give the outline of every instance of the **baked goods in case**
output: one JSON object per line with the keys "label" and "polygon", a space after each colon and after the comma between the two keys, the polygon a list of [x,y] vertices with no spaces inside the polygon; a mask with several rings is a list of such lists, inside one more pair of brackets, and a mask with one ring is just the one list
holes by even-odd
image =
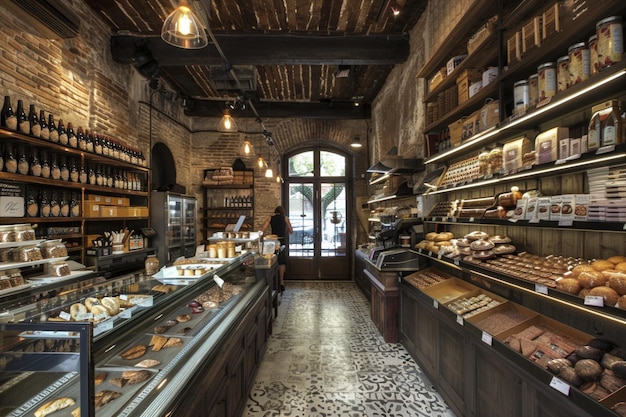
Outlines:
{"label": "baked goods in case", "polygon": [[150,378],[151,372],[144,370],[127,370],[122,373],[122,378],[126,379],[129,385],[131,385],[145,381]]}
{"label": "baked goods in case", "polygon": [[619,295],[616,291],[611,288],[607,286],[598,286],[600,287],[595,287],[590,290],[589,295],[594,296],[602,297],[604,300],[604,305],[610,306],[614,306],[618,303]]}
{"label": "baked goods in case", "polygon": [[44,417],[55,412],[71,406],[75,404],[75,400],[71,398],[67,397],[62,397],[47,402],[38,408],[34,413],[35,417]]}
{"label": "baked goods in case", "polygon": [[120,392],[107,390],[103,390],[96,393],[94,397],[95,405],[96,409],[100,408],[107,404],[115,399],[119,398],[123,394]]}
{"label": "baked goods in case", "polygon": [[137,359],[145,354],[147,350],[147,346],[142,344],[138,345],[136,345],[129,348],[120,354],[121,358],[127,360]]}
{"label": "baked goods in case", "polygon": [[172,337],[167,340],[163,347],[165,348],[174,347],[179,347],[183,345],[182,339],[181,339],[177,337]]}
{"label": "baked goods in case", "polygon": [[160,364],[160,361],[152,359],[145,359],[140,362],[134,365],[135,367],[142,368],[150,368],[156,366]]}
{"label": "baked goods in case", "polygon": [[77,318],[81,315],[89,313],[86,307],[86,306],[80,303],[75,303],[70,306],[70,315],[73,320],[77,320]]}

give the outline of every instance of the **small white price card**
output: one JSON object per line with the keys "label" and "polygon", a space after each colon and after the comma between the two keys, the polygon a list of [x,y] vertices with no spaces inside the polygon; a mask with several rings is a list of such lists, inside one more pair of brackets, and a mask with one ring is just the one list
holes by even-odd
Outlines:
{"label": "small white price card", "polygon": [[133,313],[137,308],[136,306],[132,306],[134,307],[127,308],[121,311],[118,316],[122,318],[131,318]]}
{"label": "small white price card", "polygon": [[462,327],[464,324],[464,320],[462,316],[458,315],[457,314],[456,320],[457,324],[461,325]]}
{"label": "small white price card", "polygon": [[454,264],[454,265],[458,266],[460,265],[460,261],[459,258],[454,258],[453,262]]}
{"label": "small white price card", "polygon": [[584,305],[595,306],[600,307],[604,307],[604,297],[600,296],[592,296],[586,295],[584,301]]}
{"label": "small white price card", "polygon": [[441,260],[442,258],[442,254],[438,254],[437,259]]}
{"label": "small white price card", "polygon": [[433,306],[436,310],[437,308],[438,310],[439,304],[437,300],[433,300]]}
{"label": "small white price card", "polygon": [[[420,253],[422,253],[422,248],[418,248],[418,253],[422,254]],[[625,226],[626,228],[626,225]]]}
{"label": "small white price card", "polygon": [[427,253],[429,254],[427,255],[432,257],[433,254],[432,251],[430,251]]}
{"label": "small white price card", "polygon": [[70,313],[64,312],[66,311],[61,311],[59,315],[59,319],[60,318],[64,320],[69,321],[71,320],[71,317]]}
{"label": "small white price card", "polygon": [[93,314],[91,313],[80,313],[76,315],[76,321],[88,321],[94,318]]}
{"label": "small white price card", "polygon": [[127,301],[128,299],[128,295],[126,294],[120,294],[119,296],[120,300]]}
{"label": "small white price card", "polygon": [[469,222],[474,222],[474,217],[470,217],[469,220]]}
{"label": "small white price card", "polygon": [[535,291],[542,294],[548,294],[548,288],[546,285],[542,284],[535,284]]}
{"label": "small white price card", "polygon": [[567,396],[569,396],[570,386],[565,382],[555,377],[553,377],[550,383],[550,386],[563,394]]}
{"label": "small white price card", "polygon": [[217,285],[218,285],[221,289],[224,283],[224,280],[216,274],[215,274],[213,278],[213,279]]}
{"label": "small white price card", "polygon": [[531,219],[530,218],[529,223],[533,224],[534,223],[538,224],[539,222],[540,224],[540,219],[536,218],[535,219]]}
{"label": "small white price card", "polygon": [[107,320],[101,323],[100,323],[94,327],[93,332],[94,336],[95,336],[110,330],[113,329],[113,320]]}
{"label": "small white price card", "polygon": [[519,219],[513,218],[509,218],[508,221],[512,223],[516,223],[518,220]]}
{"label": "small white price card", "polygon": [[490,346],[492,346],[492,335],[491,335],[483,330],[481,339],[482,341]]}
{"label": "small white price card", "polygon": [[147,297],[135,297],[130,300],[133,303],[137,306],[145,307],[149,307],[153,306],[153,299],[152,295]]}
{"label": "small white price card", "polygon": [[615,150],[615,145],[610,145],[602,147],[601,147],[596,151],[596,155],[599,155],[612,152]]}

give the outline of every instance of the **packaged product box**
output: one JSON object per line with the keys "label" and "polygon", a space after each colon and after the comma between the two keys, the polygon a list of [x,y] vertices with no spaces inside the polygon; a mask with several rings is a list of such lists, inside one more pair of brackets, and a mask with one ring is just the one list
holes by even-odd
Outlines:
{"label": "packaged product box", "polygon": [[484,43],[487,38],[493,33],[494,33],[497,27],[497,14],[488,19],[470,38],[467,43],[468,54],[472,54],[480,45]]}
{"label": "packaged product box", "polygon": [[436,72],[429,82],[429,91],[431,92],[444,80],[447,75],[447,68],[443,67],[438,71]]}
{"label": "packaged product box", "polygon": [[476,69],[464,69],[456,80],[457,87],[458,91],[458,104],[464,103],[466,101],[470,98],[469,89],[470,91],[470,85],[478,81],[482,81],[482,73]]}
{"label": "packaged product box", "polygon": [[469,98],[471,98],[479,92],[482,88],[482,79],[480,80],[475,82],[470,85],[469,90]]}
{"label": "packaged product box", "polygon": [[130,205],[130,199],[125,197],[124,197],[103,196],[103,199],[102,204],[106,205],[125,206],[125,207]]}
{"label": "packaged product box", "polygon": [[560,222],[570,223],[574,221],[575,215],[575,195],[571,194],[561,195],[561,205]]}
{"label": "packaged product box", "polygon": [[550,220],[551,201],[552,203],[551,197],[539,197],[537,200],[537,218],[541,220]]}
{"label": "packaged product box", "polygon": [[574,198],[574,221],[587,221],[589,206],[591,199],[591,195],[587,194],[576,194]]}
{"label": "packaged product box", "polygon": [[83,204],[83,216],[86,217],[100,217],[100,208],[101,204],[100,202],[92,201],[84,201]]}
{"label": "packaged product box", "polygon": [[544,132],[540,133],[535,140],[536,164],[542,164],[552,162],[558,160],[558,147],[560,139],[569,138],[569,128],[565,127],[556,127]]}
{"label": "packaged product box", "polygon": [[523,164],[523,155],[531,150],[532,146],[530,140],[525,137],[521,137],[513,141],[506,143],[503,148],[503,161],[504,171],[510,173],[515,172],[522,168]]}
{"label": "packaged product box", "polygon": [[529,21],[524,24],[522,28],[522,54],[526,53],[533,48],[541,46],[542,32],[542,17],[536,16]]}
{"label": "packaged product box", "polygon": [[561,160],[568,158],[570,155],[570,138],[564,138],[559,141],[559,152],[558,159]]}
{"label": "packaged product box", "polygon": [[484,87],[495,80],[498,77],[499,71],[498,67],[488,67],[482,74],[482,86]]}
{"label": "packaged product box", "polygon": [[482,107],[480,111],[479,126],[479,132],[486,130],[498,124],[500,120],[499,109],[499,100],[488,100],[486,104]]}
{"label": "packaged product box", "polygon": [[513,218],[518,220],[522,220],[525,219],[528,201],[528,198],[522,198],[517,200],[516,205],[516,209],[515,207]]}
{"label": "packaged product box", "polygon": [[521,32],[517,30],[512,36],[508,38],[507,43],[507,63],[510,65],[516,62],[521,60],[521,53],[522,47]]}
{"label": "packaged product box", "polygon": [[528,199],[526,206],[526,210],[524,218],[526,220],[533,220],[537,218],[537,212],[538,198],[536,197],[532,197]]}
{"label": "packaged product box", "polygon": [[561,195],[551,196],[550,207],[550,216],[549,220],[552,221],[560,221],[561,219],[562,200],[562,196]]}
{"label": "packaged product box", "polygon": [[471,138],[478,133],[480,126],[479,127],[480,122],[479,120],[480,114],[480,110],[473,113],[462,121],[462,128],[461,143]]}
{"label": "packaged product box", "polygon": [[463,124],[464,120],[460,119],[448,125],[451,144],[454,147],[460,145],[462,140],[463,132]]}
{"label": "packaged product box", "polygon": [[118,217],[118,211],[117,213],[118,207],[114,206],[100,205],[100,217]]}
{"label": "packaged product box", "polygon": [[570,146],[570,155],[568,156],[572,157],[583,153],[581,149],[581,138],[571,138],[569,148]]}
{"label": "packaged product box", "polygon": [[467,56],[467,54],[462,54],[464,55],[459,55],[451,58],[448,60],[446,65],[447,75],[449,76],[454,70]]}
{"label": "packaged product box", "polygon": [[117,215],[121,217],[148,217],[148,208],[139,206],[131,206],[129,207],[117,207]]}
{"label": "packaged product box", "polygon": [[557,2],[549,8],[542,14],[541,19],[542,32],[541,35],[542,39],[546,39],[553,35],[561,30],[560,19],[561,10],[560,12],[561,2]]}
{"label": "packaged product box", "polygon": [[86,194],[85,197],[85,201],[89,201],[93,202],[104,203],[104,201],[105,197],[101,195],[95,194]]}
{"label": "packaged product box", "polygon": [[25,184],[2,182],[4,183],[0,183],[0,217],[25,217],[25,194],[26,188]]}

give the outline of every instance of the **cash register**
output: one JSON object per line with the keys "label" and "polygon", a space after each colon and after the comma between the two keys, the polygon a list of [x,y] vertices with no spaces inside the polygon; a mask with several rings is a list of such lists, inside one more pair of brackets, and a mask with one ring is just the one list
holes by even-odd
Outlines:
{"label": "cash register", "polygon": [[422,219],[413,218],[403,218],[396,221],[392,227],[379,233],[377,240],[377,246],[370,251],[370,259],[381,271],[415,271],[420,269],[427,264],[425,260],[414,248],[416,244],[423,239],[424,231]]}

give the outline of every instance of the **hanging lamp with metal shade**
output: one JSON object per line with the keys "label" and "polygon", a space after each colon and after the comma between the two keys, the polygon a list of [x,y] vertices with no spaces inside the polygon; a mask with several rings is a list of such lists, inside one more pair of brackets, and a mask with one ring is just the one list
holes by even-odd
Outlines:
{"label": "hanging lamp with metal shade", "polygon": [[187,0],[179,0],[179,6],[165,19],[161,32],[161,38],[169,44],[180,48],[189,49],[201,49],[208,45],[208,39],[205,29],[198,18],[190,8]]}
{"label": "hanging lamp with metal shade", "polygon": [[220,120],[218,124],[217,130],[220,132],[237,132],[237,125],[235,121],[232,117],[227,111]]}

